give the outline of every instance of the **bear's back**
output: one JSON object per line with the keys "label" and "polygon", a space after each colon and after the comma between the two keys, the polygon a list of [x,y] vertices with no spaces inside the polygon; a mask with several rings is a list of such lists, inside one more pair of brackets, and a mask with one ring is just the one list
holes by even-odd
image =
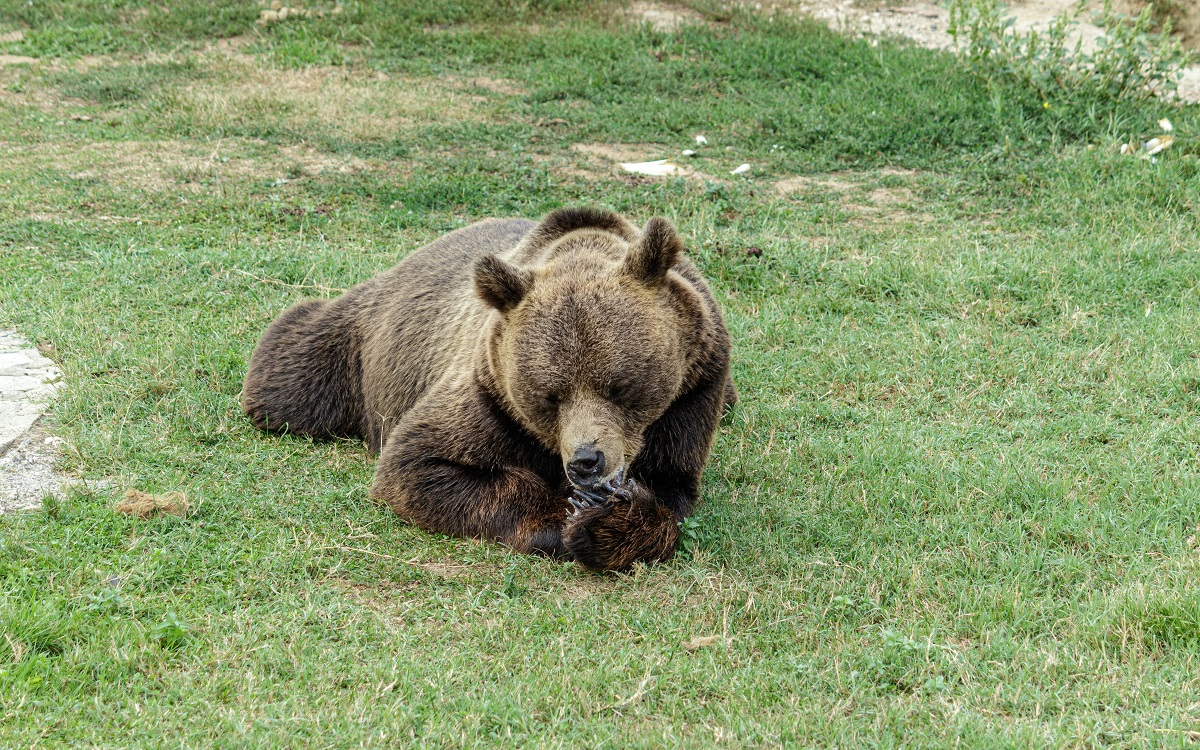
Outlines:
{"label": "bear's back", "polygon": [[477,259],[491,253],[506,254],[536,225],[533,221],[516,219],[482,221],[444,236],[413,252],[396,266],[351,290],[340,300],[355,317],[361,337],[362,387],[366,410],[368,440],[385,437],[388,430],[429,388],[449,373],[469,366],[470,358],[490,309],[476,296],[473,286],[473,268]]}

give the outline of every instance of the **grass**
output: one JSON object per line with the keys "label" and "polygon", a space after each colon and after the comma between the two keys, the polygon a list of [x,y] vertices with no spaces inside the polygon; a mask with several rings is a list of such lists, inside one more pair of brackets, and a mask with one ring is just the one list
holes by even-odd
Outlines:
{"label": "grass", "polygon": [[[67,383],[50,426],[68,440],[61,467],[88,480],[43,512],[0,518],[0,746],[59,746],[1012,747],[1186,746],[1200,738],[1200,549],[1200,419],[1197,110],[1160,103],[1052,102],[968,76],[951,57],[894,43],[845,39],[809,24],[699,6],[708,23],[668,34],[620,22],[613,5],[492,3],[348,4],[342,14],[257,28],[254,4],[146,6],[100,2],[0,4],[0,28],[26,32],[0,52],[40,57],[38,64],[0,66],[0,324],[52,348]],[[260,435],[240,413],[237,394],[256,337],[279,310],[306,296],[329,296],[375,274],[441,233],[487,215],[530,216],[578,202],[610,206],[641,221],[661,213],[678,223],[727,314],[743,401],[722,427],[681,555],[671,563],[616,577],[415,530],[365,500],[373,465],[360,444]],[[696,132],[709,136],[688,178],[660,181],[622,177],[592,144],[662,158],[692,146]],[[110,510],[127,487],[186,492],[199,509],[188,517],[133,520]],[[1155,162],[1118,156],[1116,144],[1151,133],[1168,114],[1180,138]]]}

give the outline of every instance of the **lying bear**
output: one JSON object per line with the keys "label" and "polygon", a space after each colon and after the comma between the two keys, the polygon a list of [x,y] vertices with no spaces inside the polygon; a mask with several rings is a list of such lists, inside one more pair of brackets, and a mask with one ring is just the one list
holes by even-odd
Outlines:
{"label": "lying bear", "polygon": [[699,480],[721,415],[737,398],[729,375],[730,343],[723,319],[705,282],[682,254],[682,242],[668,221],[655,217],[640,231],[612,212],[566,208],[541,220],[487,220],[454,232],[413,253],[394,268],[329,301],[307,301],[288,309],[269,326],[253,355],[243,389],[243,407],[258,428],[322,437],[361,437],[379,458],[370,497],[388,504],[401,518],[431,531],[499,541],[521,551],[574,560],[592,570],[616,570],[671,557],[682,521],[697,500]]}

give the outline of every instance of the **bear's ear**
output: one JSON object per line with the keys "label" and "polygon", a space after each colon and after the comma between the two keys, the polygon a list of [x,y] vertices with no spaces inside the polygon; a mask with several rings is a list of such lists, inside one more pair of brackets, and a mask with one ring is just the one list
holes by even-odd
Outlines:
{"label": "bear's ear", "polygon": [[666,275],[684,249],[682,241],[671,223],[663,218],[656,217],[648,220],[639,238],[629,247],[623,270],[625,274],[649,286],[661,285]]}
{"label": "bear's ear", "polygon": [[484,301],[501,312],[507,312],[517,305],[529,291],[533,282],[533,275],[528,271],[507,262],[494,255],[490,254],[479,259],[474,266],[474,283],[476,292]]}

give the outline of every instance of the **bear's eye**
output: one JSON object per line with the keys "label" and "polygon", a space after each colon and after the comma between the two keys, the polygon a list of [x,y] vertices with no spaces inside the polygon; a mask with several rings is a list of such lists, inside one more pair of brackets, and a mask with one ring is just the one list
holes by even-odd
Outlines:
{"label": "bear's eye", "polygon": [[543,403],[550,407],[556,407],[561,403],[561,398],[556,394],[545,394],[542,398]]}
{"label": "bear's eye", "polygon": [[609,401],[619,401],[628,391],[628,387],[623,384],[612,384],[608,386],[607,395]]}

